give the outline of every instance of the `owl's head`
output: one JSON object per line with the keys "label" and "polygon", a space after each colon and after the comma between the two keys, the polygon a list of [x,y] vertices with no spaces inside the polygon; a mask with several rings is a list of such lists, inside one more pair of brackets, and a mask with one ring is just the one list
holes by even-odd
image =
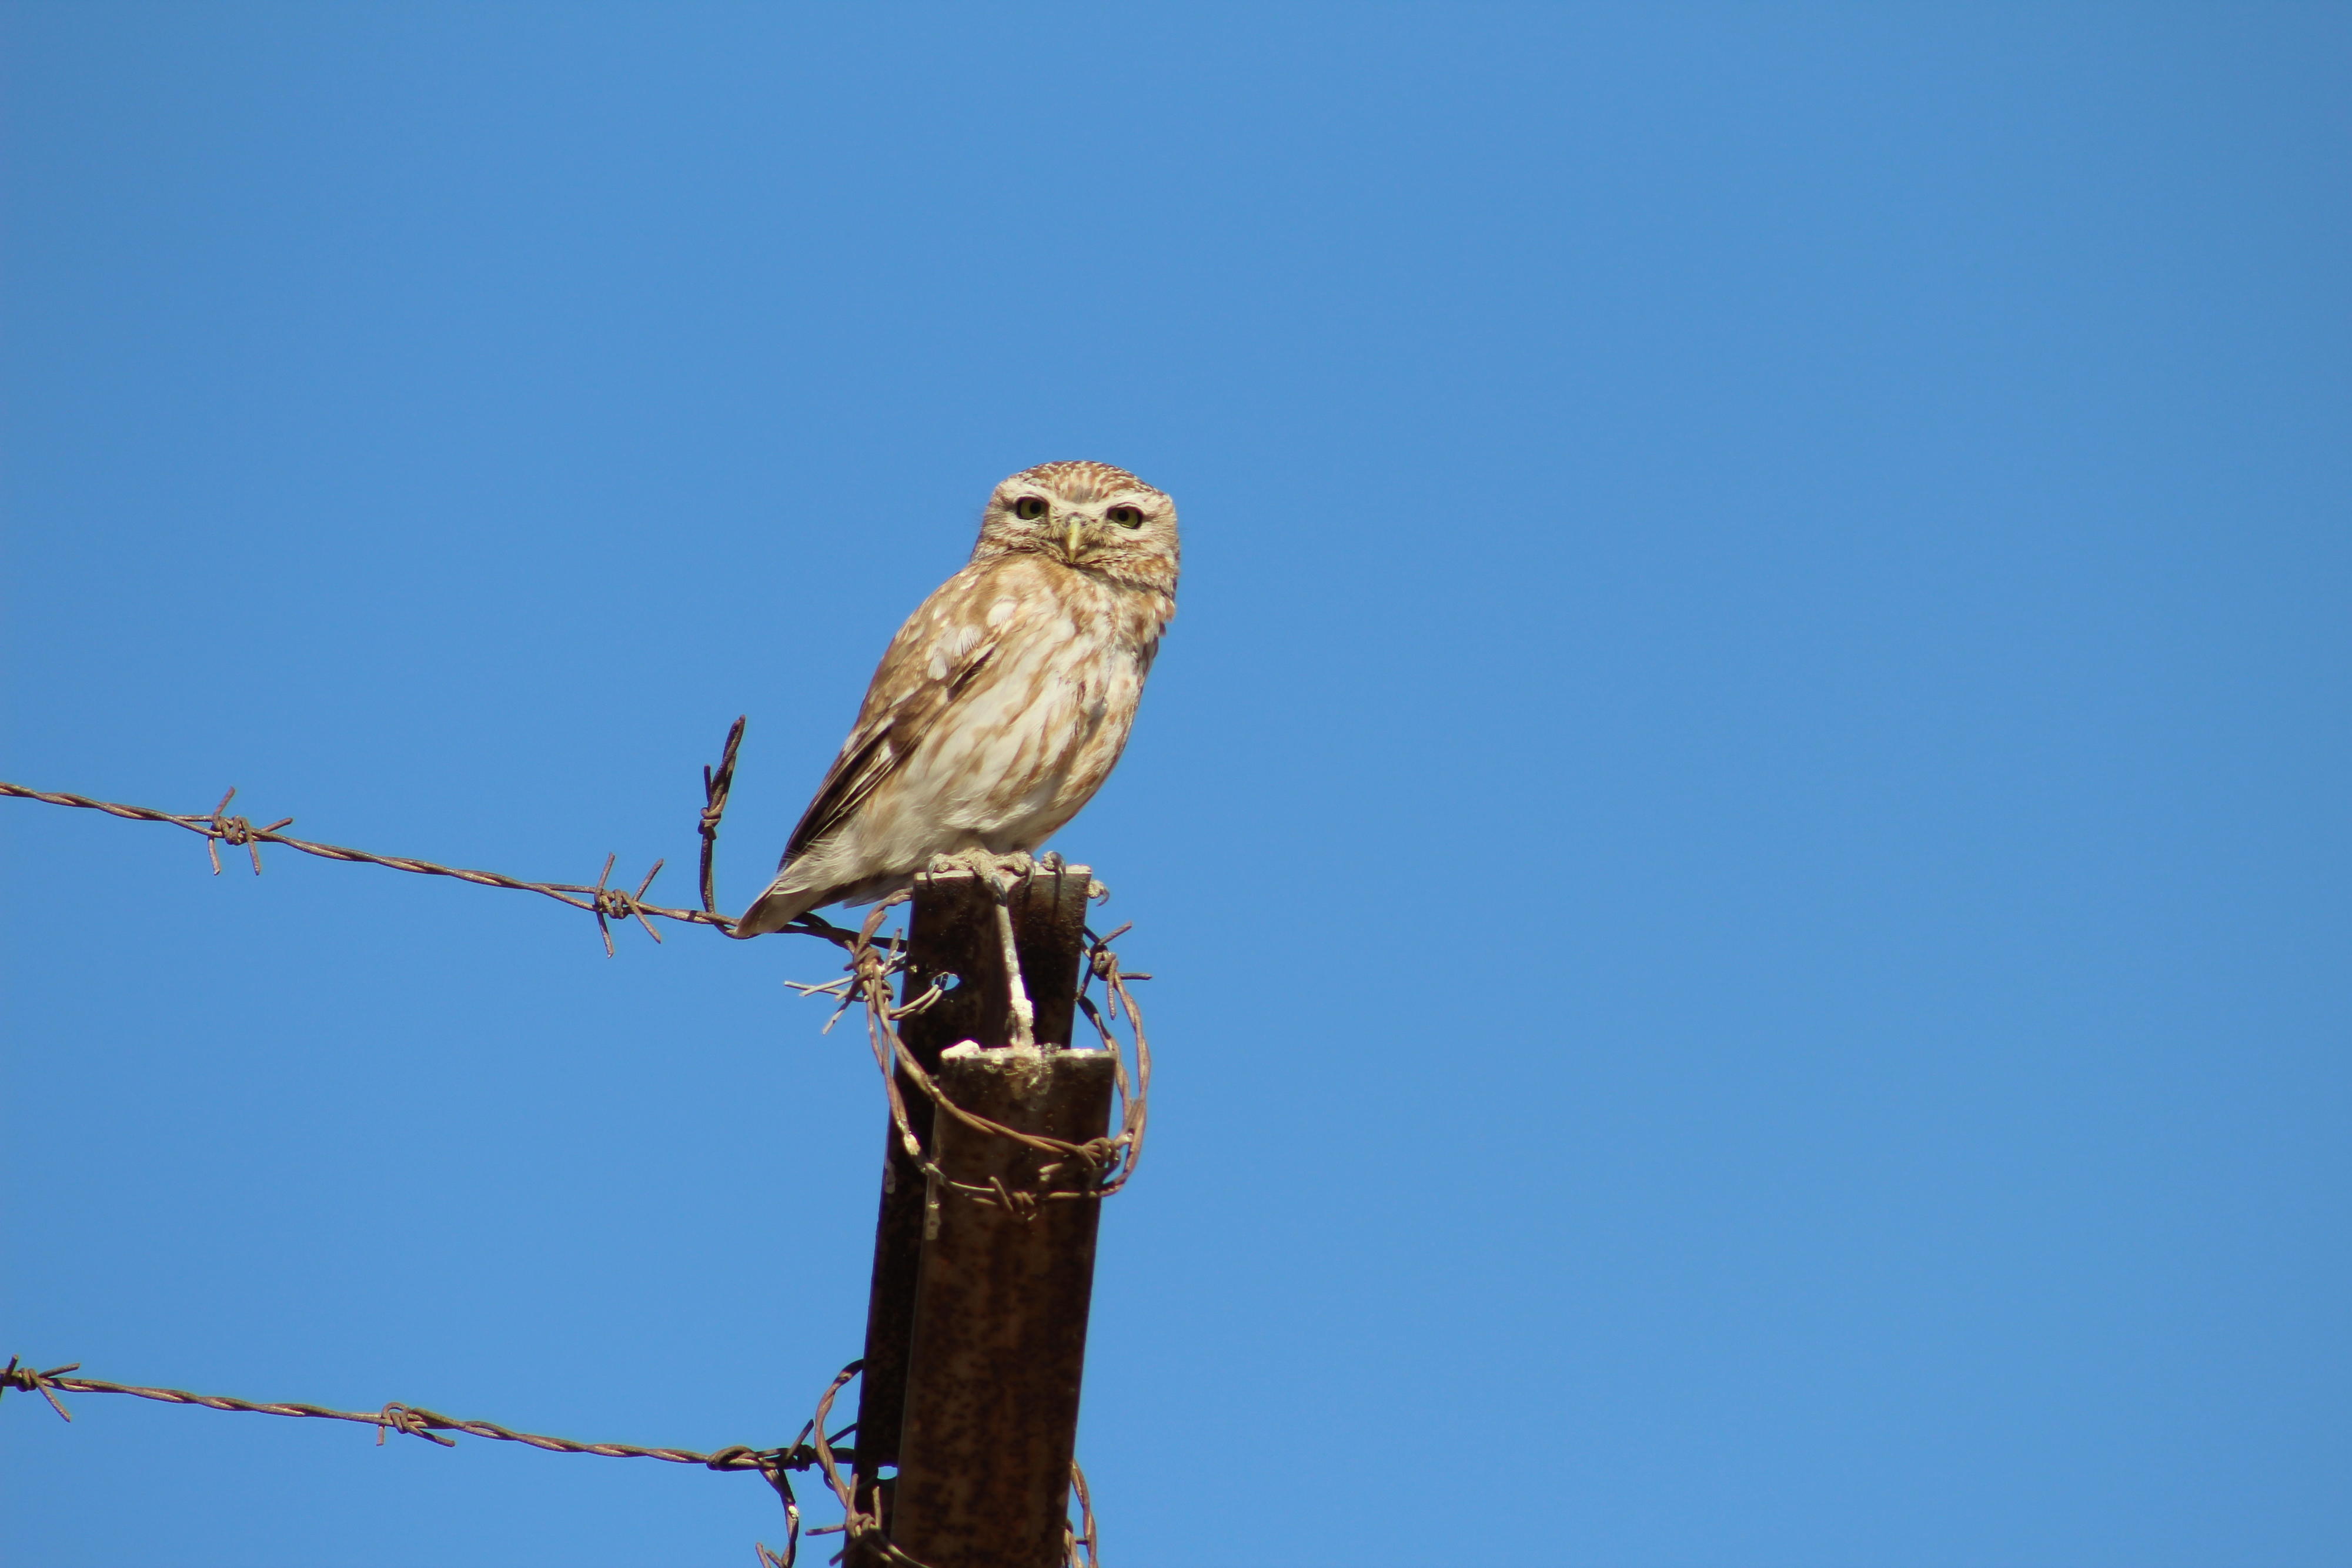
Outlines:
{"label": "owl's head", "polygon": [[995,487],[983,514],[974,560],[1011,552],[1034,553],[1129,586],[1172,594],[1177,581],[1180,552],[1176,507],[1169,496],[1118,467],[1095,461],[1075,460],[1046,463],[1012,476]]}

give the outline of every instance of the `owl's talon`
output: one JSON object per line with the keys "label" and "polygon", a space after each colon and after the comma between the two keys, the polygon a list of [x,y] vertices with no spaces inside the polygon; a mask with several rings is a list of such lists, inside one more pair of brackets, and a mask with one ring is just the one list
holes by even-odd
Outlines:
{"label": "owl's talon", "polygon": [[985,884],[1001,904],[1008,899],[1015,889],[1039,870],[1038,861],[1024,851],[1000,856],[983,849],[933,854],[927,866],[928,875],[971,875]]}

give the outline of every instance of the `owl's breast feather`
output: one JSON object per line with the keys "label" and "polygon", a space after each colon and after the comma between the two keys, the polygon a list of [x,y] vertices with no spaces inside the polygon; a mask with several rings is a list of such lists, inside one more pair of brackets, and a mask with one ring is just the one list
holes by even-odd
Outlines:
{"label": "owl's breast feather", "polygon": [[1159,617],[1128,601],[1140,596],[1070,573],[1052,606],[1029,604],[1026,625],[1018,617],[993,642],[988,664],[908,761],[900,784],[909,806],[928,799],[931,812],[999,849],[1034,848],[1087,804],[1110,772],[1124,747],[1149,665]]}

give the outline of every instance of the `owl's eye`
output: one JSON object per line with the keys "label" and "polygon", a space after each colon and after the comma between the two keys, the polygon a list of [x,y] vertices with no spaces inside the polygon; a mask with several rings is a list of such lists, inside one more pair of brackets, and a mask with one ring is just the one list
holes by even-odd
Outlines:
{"label": "owl's eye", "polygon": [[1140,509],[1132,506],[1122,505],[1109,508],[1106,515],[1108,520],[1125,528],[1132,528],[1139,527],[1144,522],[1144,514]]}
{"label": "owl's eye", "polygon": [[1015,516],[1023,519],[1033,520],[1045,516],[1048,509],[1047,502],[1040,497],[1031,496],[1019,498],[1014,504],[1013,509]]}

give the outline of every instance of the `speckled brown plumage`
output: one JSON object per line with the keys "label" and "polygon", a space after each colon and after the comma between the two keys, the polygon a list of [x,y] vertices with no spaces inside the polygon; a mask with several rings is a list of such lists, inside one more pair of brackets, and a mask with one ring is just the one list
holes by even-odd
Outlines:
{"label": "speckled brown plumage", "polygon": [[736,925],[741,936],[777,929],[805,911],[835,902],[865,902],[902,886],[938,853],[1033,852],[1087,804],[1119,758],[1162,631],[1172,615],[1180,558],[1176,508],[1169,497],[1119,467],[1075,460],[1040,465],[1005,479],[990,497],[971,562],[932,593],[899,630],[879,664],[851,733],[790,839],[777,878]]}

